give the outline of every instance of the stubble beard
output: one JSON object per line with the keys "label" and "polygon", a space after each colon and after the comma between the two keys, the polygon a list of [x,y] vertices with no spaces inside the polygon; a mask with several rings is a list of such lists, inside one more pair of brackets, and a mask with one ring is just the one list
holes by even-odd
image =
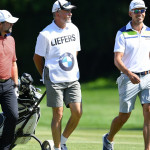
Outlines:
{"label": "stubble beard", "polygon": [[11,33],[12,32],[12,28],[10,28],[4,32],[8,33]]}
{"label": "stubble beard", "polygon": [[73,21],[70,19],[65,22],[67,23],[71,23]]}

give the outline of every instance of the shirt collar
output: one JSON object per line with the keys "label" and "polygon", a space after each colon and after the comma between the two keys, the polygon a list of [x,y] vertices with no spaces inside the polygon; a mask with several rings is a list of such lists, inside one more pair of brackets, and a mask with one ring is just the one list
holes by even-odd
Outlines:
{"label": "shirt collar", "polygon": [[[52,24],[54,27],[55,28],[58,30],[64,30],[61,28],[59,28],[55,23],[53,19]],[[69,28],[69,24],[68,26],[69,23],[67,23],[65,28],[64,29],[68,29]]]}
{"label": "shirt collar", "polygon": [[[8,34],[5,34],[4,38],[6,38],[6,37],[11,35],[11,33],[6,33]],[[0,37],[2,37],[1,33],[0,32]]]}
{"label": "shirt collar", "polygon": [[[134,30],[131,25],[131,20],[126,26],[126,30],[131,30],[129,29]],[[142,31],[144,28],[144,31],[147,27],[143,22],[143,26]]]}

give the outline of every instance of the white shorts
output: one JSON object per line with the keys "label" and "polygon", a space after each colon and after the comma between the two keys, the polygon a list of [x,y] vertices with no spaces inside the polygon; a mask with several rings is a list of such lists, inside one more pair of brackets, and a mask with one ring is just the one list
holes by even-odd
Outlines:
{"label": "white shorts", "polygon": [[144,75],[140,75],[140,83],[138,84],[133,84],[130,80],[127,75],[123,74],[121,74],[117,79],[119,94],[120,108],[120,112],[124,113],[128,113],[132,111],[134,108],[135,103],[137,96],[139,96],[141,104],[150,103],[150,74]]}

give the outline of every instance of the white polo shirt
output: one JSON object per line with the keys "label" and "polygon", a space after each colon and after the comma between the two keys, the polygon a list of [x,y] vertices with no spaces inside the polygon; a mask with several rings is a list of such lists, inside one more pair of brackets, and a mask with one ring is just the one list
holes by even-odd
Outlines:
{"label": "white polo shirt", "polygon": [[118,31],[116,37],[114,49],[114,52],[123,52],[124,54],[122,58],[122,60],[125,65],[130,71],[135,72],[141,72],[150,70],[150,60],[149,56],[150,50],[150,28],[144,25],[140,33],[133,29],[132,30],[131,22],[129,22],[129,23]]}
{"label": "white polo shirt", "polygon": [[49,67],[49,72],[50,80],[55,83],[68,82],[70,82],[75,81],[79,79],[79,71],[76,53],[81,50],[80,45],[80,37],[78,28],[72,23],[67,23],[66,28],[62,29],[57,26],[54,22],[54,21],[49,25],[42,31],[40,33],[37,39],[35,51],[35,53],[45,58],[45,65],[48,69]]}

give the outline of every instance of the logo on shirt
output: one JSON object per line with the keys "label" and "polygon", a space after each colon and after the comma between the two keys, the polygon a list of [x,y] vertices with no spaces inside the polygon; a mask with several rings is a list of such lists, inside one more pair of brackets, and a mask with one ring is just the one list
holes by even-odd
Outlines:
{"label": "logo on shirt", "polygon": [[61,69],[65,71],[69,71],[72,70],[72,69],[74,65],[74,59],[72,54],[70,53],[64,53],[61,57],[60,55],[59,61],[59,65]]}
{"label": "logo on shirt", "polygon": [[76,38],[74,34],[70,35],[68,35],[56,38],[51,41],[51,46],[54,46],[66,43],[76,41]]}

